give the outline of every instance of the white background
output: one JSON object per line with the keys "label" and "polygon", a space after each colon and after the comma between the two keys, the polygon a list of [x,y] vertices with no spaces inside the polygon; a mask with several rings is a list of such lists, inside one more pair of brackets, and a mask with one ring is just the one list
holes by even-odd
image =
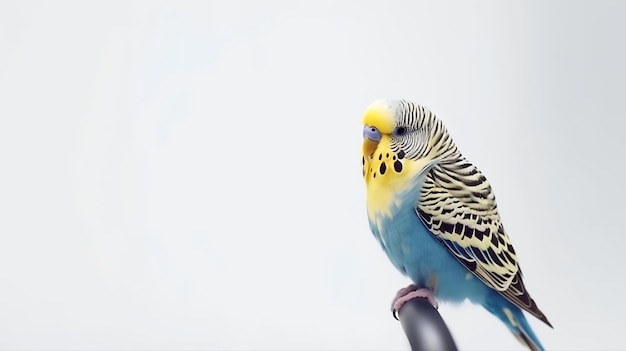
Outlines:
{"label": "white background", "polygon": [[[391,297],[409,281],[396,272],[368,230],[360,165],[361,117],[366,106],[378,97],[406,98],[429,107],[444,121],[462,152],[486,174],[495,190],[504,224],[518,252],[529,291],[555,326],[553,330],[528,317],[538,336],[549,350],[623,350],[626,303],[624,299],[624,153],[626,57],[625,2],[533,1],[418,2],[414,1],[206,2],[4,1],[0,5],[0,345],[2,349],[403,350],[409,349],[406,337],[388,310]],[[478,306],[442,304],[440,310],[462,350],[524,350],[497,319]]]}

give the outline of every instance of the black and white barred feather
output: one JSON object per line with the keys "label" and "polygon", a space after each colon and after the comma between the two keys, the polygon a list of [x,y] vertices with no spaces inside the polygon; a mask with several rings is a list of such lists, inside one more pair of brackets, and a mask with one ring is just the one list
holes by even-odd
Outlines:
{"label": "black and white barred feather", "polygon": [[404,152],[406,158],[414,160],[423,159],[434,160],[426,171],[420,198],[416,206],[416,213],[434,237],[470,271],[486,284],[497,291],[514,304],[530,313],[551,326],[545,315],[539,309],[525,288],[516,253],[502,225],[493,191],[485,176],[472,164],[463,157],[442,122],[428,108],[400,99],[397,108],[397,128],[406,128],[406,133],[396,133],[392,147],[395,152]]}

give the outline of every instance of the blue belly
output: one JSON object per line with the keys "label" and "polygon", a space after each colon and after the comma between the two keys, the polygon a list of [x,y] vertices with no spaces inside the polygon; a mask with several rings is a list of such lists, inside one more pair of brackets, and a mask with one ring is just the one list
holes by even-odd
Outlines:
{"label": "blue belly", "polygon": [[370,218],[370,226],[374,235],[393,264],[398,270],[408,277],[419,287],[425,287],[431,289],[438,300],[452,302],[461,302],[467,298],[476,303],[482,304],[487,294],[491,290],[468,270],[441,244],[437,242],[420,220],[412,207],[406,209],[397,209],[392,217],[380,216],[377,221],[378,225]]}

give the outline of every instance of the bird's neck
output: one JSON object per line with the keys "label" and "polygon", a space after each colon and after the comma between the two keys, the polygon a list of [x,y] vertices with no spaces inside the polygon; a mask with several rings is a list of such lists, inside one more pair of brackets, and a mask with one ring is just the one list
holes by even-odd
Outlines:
{"label": "bird's neck", "polygon": [[407,209],[412,210],[419,200],[421,187],[424,180],[426,170],[430,168],[428,161],[424,160],[413,161],[409,160],[405,160],[402,164],[402,172],[396,172],[392,165],[390,171],[382,175],[379,172],[376,177],[372,177],[366,178],[367,198],[367,209],[369,218],[371,219],[383,217],[392,218],[402,209]]}

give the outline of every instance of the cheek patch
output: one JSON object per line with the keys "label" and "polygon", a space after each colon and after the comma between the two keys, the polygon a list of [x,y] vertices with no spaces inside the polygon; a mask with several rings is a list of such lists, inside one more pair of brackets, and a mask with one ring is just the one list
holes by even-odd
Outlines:
{"label": "cheek patch", "polygon": [[387,167],[385,162],[384,162],[380,164],[379,170],[381,175],[384,175],[386,171]]}
{"label": "cheek patch", "polygon": [[390,177],[392,177],[396,174],[403,174],[404,170],[404,159],[407,153],[403,150],[399,150],[396,152],[389,147],[388,143],[383,141],[378,146],[376,151],[369,157],[362,157],[361,160],[363,177],[368,181],[383,182]]}
{"label": "cheek patch", "polygon": [[398,160],[397,159],[394,163],[394,170],[398,173],[402,172],[403,167],[402,163]]}

